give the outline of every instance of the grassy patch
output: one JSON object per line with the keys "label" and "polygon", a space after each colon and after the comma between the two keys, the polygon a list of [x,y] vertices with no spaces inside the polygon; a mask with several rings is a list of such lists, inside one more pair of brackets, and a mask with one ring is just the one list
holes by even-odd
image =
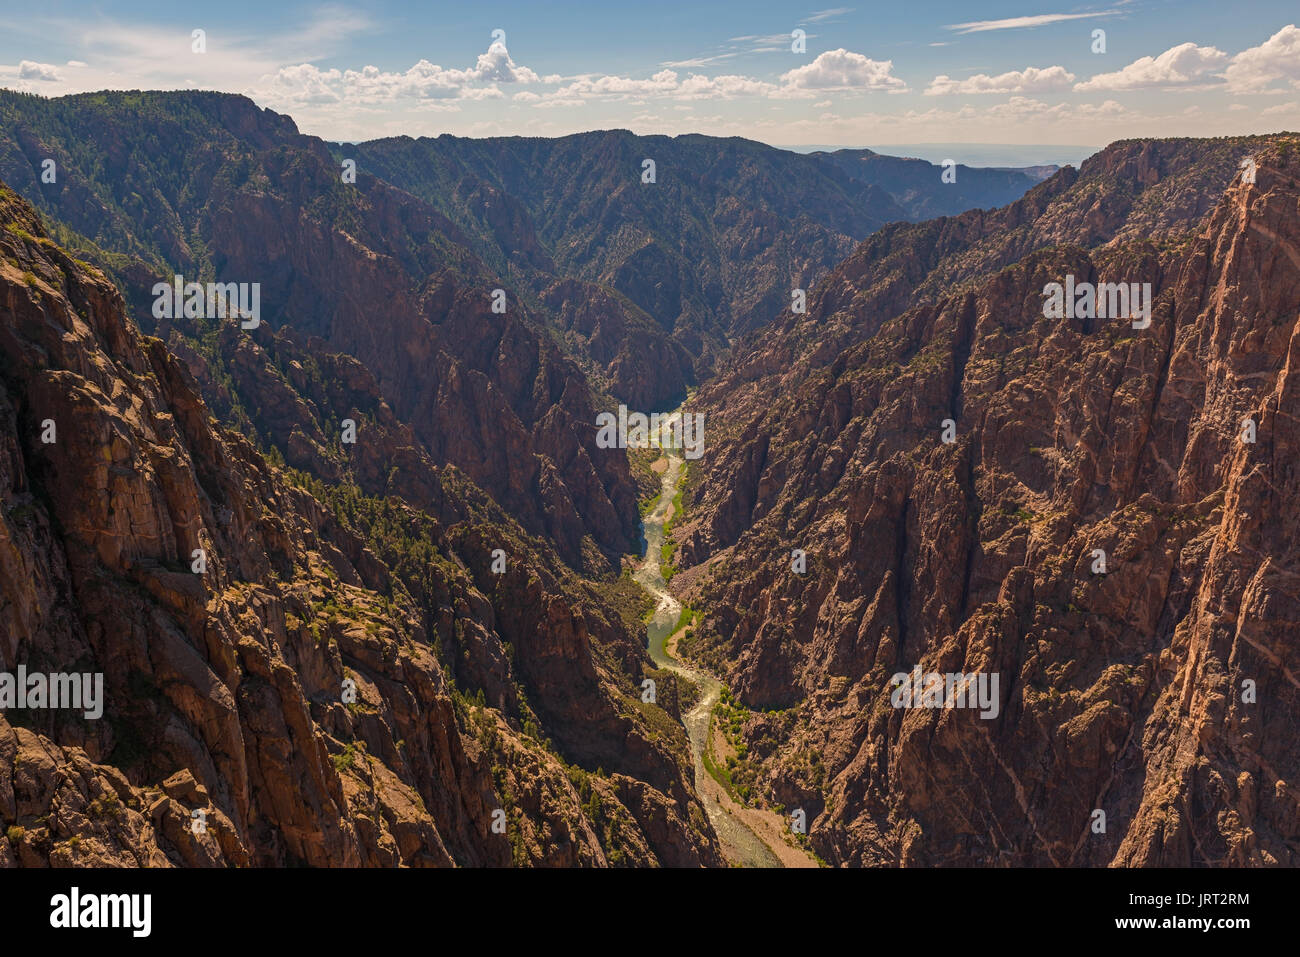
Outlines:
{"label": "grassy patch", "polygon": [[684,465],[682,473],[679,479],[678,490],[672,500],[672,513],[664,525],[660,560],[661,572],[665,581],[669,582],[677,570],[672,561],[676,548],[676,544],[671,538],[671,531],[683,513],[683,497],[688,469]]}

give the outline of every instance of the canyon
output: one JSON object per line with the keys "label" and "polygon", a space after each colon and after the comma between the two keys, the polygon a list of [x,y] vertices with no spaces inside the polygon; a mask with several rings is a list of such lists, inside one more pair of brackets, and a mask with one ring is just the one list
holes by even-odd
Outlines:
{"label": "canyon", "polygon": [[[607,131],[553,139],[399,138],[328,144],[242,97],[197,92],[90,94],[50,100],[0,92],[0,669],[103,674],[103,717],[10,708],[0,715],[0,864],[24,866],[1229,866],[1300,864],[1297,527],[1300,324],[1300,137],[1117,141],[1075,169],[962,170],[951,185],[929,164],[856,150],[798,155],[748,141]],[[259,323],[155,309],[154,287],[179,275],[204,284],[259,283]],[[1045,314],[1045,289],[1068,280],[1151,289],[1145,326],[1100,309]],[[895,707],[891,675],[985,675],[981,708]],[[628,412],[708,424],[685,449],[648,449],[604,436]],[[807,834],[783,833],[797,809]]]}

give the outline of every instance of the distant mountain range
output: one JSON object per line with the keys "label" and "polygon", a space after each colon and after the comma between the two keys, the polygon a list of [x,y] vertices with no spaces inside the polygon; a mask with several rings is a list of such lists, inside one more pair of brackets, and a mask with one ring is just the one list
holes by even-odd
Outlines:
{"label": "distant mountain range", "polygon": [[[527,314],[552,330],[564,350],[590,374],[596,386],[637,407],[669,408],[710,369],[731,338],[762,324],[790,303],[791,289],[809,287],[852,250],[855,243],[888,222],[1004,205],[1038,182],[1043,173],[960,168],[957,184],[943,183],[939,166],[857,151],[826,157],[796,154],[744,140],[700,136],[638,137],[621,130],[551,139],[390,139],[342,147],[298,134],[292,121],[235,96],[205,93],[91,94],[47,100],[0,91],[0,175],[51,216],[106,251],[140,259],[152,269],[217,267],[204,256],[214,193],[256,190],[258,176],[290,203],[301,201],[312,218],[346,229],[348,211],[342,182],[329,185],[326,158],[354,160],[362,192],[375,178],[424,202],[392,198],[452,224],[393,252],[417,281],[434,270],[435,257],[457,270],[487,275],[511,287]],[[60,189],[41,189],[34,155],[56,158],[63,177]],[[293,183],[295,153],[317,179],[312,195]],[[657,164],[654,185],[640,182],[645,158]]]}

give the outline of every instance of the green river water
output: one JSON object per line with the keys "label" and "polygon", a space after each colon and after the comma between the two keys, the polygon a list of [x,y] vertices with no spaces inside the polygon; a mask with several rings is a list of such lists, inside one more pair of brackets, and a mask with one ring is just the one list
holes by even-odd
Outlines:
{"label": "green river water", "polygon": [[684,459],[678,451],[665,449],[670,464],[663,475],[660,495],[653,510],[644,517],[645,557],[634,577],[656,600],[657,606],[648,628],[648,651],[657,667],[670,670],[696,684],[701,690],[701,700],[682,718],[691,744],[696,788],[711,822],[722,843],[724,855],[731,864],[754,867],[781,867],[780,862],[765,843],[747,826],[716,803],[704,798],[704,787],[708,774],[702,757],[707,740],[713,710],[719,698],[721,684],[711,676],[686,666],[665,652],[665,642],[672,633],[682,611],[681,604],[668,592],[660,564],[664,525],[683,474]]}

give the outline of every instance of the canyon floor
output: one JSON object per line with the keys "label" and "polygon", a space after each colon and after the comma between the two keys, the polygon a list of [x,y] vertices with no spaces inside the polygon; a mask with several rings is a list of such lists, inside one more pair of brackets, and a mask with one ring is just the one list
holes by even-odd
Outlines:
{"label": "canyon floor", "polygon": [[724,857],[733,866],[758,867],[818,867],[816,858],[789,838],[789,821],[772,810],[741,804],[709,771],[704,758],[707,753],[713,761],[725,745],[712,720],[723,685],[710,673],[690,666],[679,657],[678,641],[691,626],[682,616],[683,604],[669,592],[662,573],[661,558],[665,526],[675,515],[674,499],[684,478],[684,458],[669,449],[650,466],[661,478],[662,486],[654,508],[644,517],[646,554],[634,577],[658,602],[648,625],[649,652],[657,666],[670,670],[701,689],[701,698],[683,718],[691,743],[696,792],[720,838]]}

